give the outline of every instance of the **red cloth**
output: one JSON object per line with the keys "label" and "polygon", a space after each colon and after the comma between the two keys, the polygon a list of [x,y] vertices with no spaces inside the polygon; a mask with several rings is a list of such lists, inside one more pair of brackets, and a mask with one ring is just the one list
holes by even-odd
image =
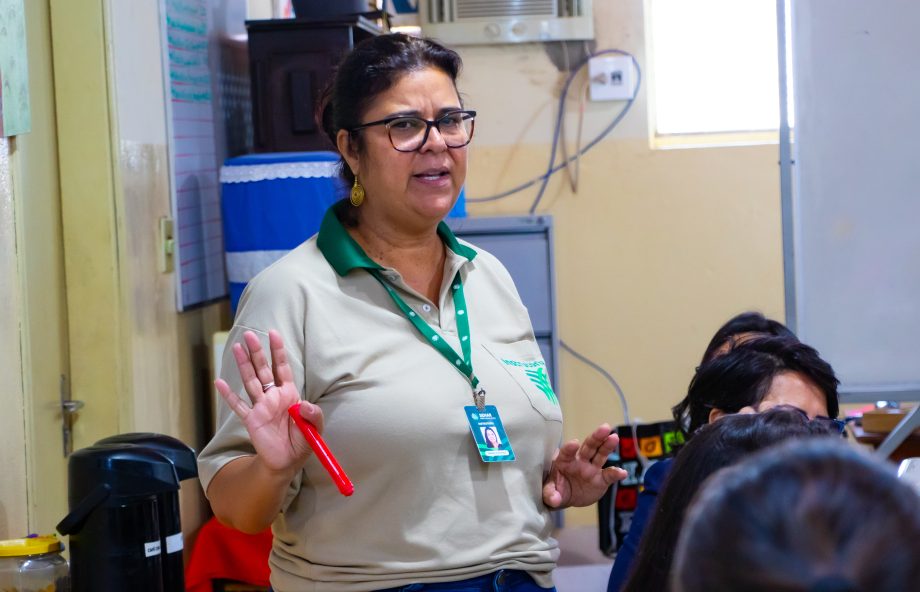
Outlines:
{"label": "red cloth", "polygon": [[186,592],[213,592],[212,580],[225,579],[260,586],[269,586],[269,570],[268,559],[272,544],[272,534],[270,529],[255,535],[249,535],[220,524],[214,517],[202,526],[194,543],[185,575]]}

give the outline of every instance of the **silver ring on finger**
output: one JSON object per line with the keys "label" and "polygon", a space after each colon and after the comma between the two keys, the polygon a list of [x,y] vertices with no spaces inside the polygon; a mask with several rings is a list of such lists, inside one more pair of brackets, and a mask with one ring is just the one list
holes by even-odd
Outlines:
{"label": "silver ring on finger", "polygon": [[262,386],[262,392],[264,393],[276,386],[274,382],[272,380],[271,382],[260,385]]}

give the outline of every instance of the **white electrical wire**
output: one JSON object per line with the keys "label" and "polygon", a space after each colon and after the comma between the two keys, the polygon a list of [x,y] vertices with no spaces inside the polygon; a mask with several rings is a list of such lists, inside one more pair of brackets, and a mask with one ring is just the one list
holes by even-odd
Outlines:
{"label": "white electrical wire", "polygon": [[631,429],[631,438],[633,441],[637,459],[643,471],[650,465],[650,461],[648,457],[642,453],[637,433],[638,424],[632,420],[629,410],[628,402],[622,389],[614,377],[602,367],[585,356],[575,350],[562,340],[560,340],[560,346],[574,357],[587,365],[602,375],[614,388],[619,398],[624,418],[624,425],[628,425]]}
{"label": "white electrical wire", "polygon": [[560,339],[560,346],[574,357],[598,372],[613,386],[620,400],[622,410],[625,424],[631,425],[630,413],[628,403],[624,393],[622,389],[614,377],[602,367],[577,351],[572,348],[565,342]]}

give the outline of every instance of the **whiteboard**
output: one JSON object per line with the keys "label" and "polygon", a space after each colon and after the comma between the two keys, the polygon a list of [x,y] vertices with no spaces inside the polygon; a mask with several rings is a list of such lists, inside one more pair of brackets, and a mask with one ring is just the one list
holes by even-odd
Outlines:
{"label": "whiteboard", "polygon": [[920,3],[915,0],[791,0],[791,36],[795,118],[791,171],[791,216],[785,216],[786,252],[787,305],[787,314],[800,339],[814,346],[833,365],[842,381],[844,400],[903,399],[920,397],[920,58]]}
{"label": "whiteboard", "polygon": [[173,212],[175,223],[175,243],[177,306],[180,311],[225,296],[228,292],[225,272],[218,164],[213,87],[211,76],[210,39],[212,32],[210,6],[206,0],[162,0],[162,27],[165,74],[167,78],[167,116]]}

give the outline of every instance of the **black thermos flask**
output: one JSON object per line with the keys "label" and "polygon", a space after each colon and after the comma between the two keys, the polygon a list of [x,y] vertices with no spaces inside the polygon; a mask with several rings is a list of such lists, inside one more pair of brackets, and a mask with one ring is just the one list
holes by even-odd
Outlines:
{"label": "black thermos flask", "polygon": [[158,434],[139,433],[114,436],[71,454],[68,465],[68,493],[70,513],[57,526],[59,532],[70,537],[71,572],[73,592],[184,592],[184,575],[178,493],[180,480],[196,476],[195,452],[177,439]]}
{"label": "black thermos flask", "polygon": [[[177,488],[173,490],[157,492],[157,500],[163,576],[163,592],[185,592],[183,552],[183,539],[181,527],[179,497]],[[195,451],[176,438],[160,434],[150,433],[129,433],[109,437],[98,441],[96,445],[113,444],[131,444],[152,450],[167,458],[174,466],[179,482],[198,476]]]}
{"label": "black thermos flask", "polygon": [[159,452],[128,444],[107,444],[88,447],[74,452],[68,462],[68,495],[70,512],[56,528],[63,535],[69,535],[72,592],[163,592],[162,552],[157,497],[159,493],[178,490],[179,483],[173,464]]}

